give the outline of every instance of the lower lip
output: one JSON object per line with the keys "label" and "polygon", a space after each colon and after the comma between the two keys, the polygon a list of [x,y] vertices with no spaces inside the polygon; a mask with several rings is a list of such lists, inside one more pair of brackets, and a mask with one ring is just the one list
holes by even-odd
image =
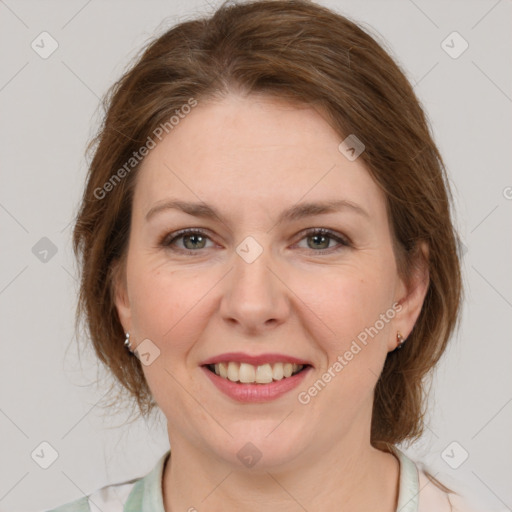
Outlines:
{"label": "lower lip", "polygon": [[237,382],[233,382],[228,379],[223,378],[203,366],[202,369],[214,385],[222,392],[229,397],[239,402],[251,403],[266,402],[276,399],[295,388],[302,382],[306,375],[313,367],[309,366],[293,376],[266,384],[246,384]]}

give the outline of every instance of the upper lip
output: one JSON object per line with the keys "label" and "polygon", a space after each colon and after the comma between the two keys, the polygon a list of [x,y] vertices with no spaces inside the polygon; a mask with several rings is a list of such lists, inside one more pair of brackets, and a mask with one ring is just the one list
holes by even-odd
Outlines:
{"label": "upper lip", "polygon": [[302,365],[312,365],[309,361],[284,354],[274,353],[267,353],[256,355],[251,355],[240,352],[230,352],[211,357],[200,363],[201,366],[227,362],[234,362],[247,363],[255,366],[280,362],[285,363],[292,363]]}

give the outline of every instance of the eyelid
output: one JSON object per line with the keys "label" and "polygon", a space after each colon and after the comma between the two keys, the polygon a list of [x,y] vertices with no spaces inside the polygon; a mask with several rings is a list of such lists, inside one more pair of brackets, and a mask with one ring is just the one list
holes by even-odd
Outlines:
{"label": "eyelid", "polygon": [[[201,235],[207,238],[213,242],[212,237],[208,229],[202,228],[185,228],[170,233],[166,233],[159,241],[159,246],[163,246],[168,248],[171,247],[171,243],[187,235]],[[179,250],[193,252],[199,252],[197,251],[192,251],[185,249],[181,249]]]}
{"label": "eyelid", "polygon": [[[308,236],[319,235],[326,235],[330,238],[338,242],[339,246],[319,250],[309,249],[311,252],[321,254],[339,251],[341,247],[352,247],[352,242],[347,236],[343,234],[328,228],[318,227],[304,229],[295,236],[299,239],[293,244],[295,245]],[[200,253],[201,249],[195,250],[191,250],[179,248],[172,249],[172,243],[177,240],[189,235],[201,235],[214,243],[211,236],[210,231],[204,228],[186,228],[170,233],[166,233],[160,240],[158,245],[178,253],[187,254]]]}
{"label": "eyelid", "polygon": [[[345,235],[341,233],[328,228],[323,228],[308,228],[304,230],[297,235],[300,241],[307,236],[311,236],[315,234],[320,234],[327,235],[331,238],[337,241],[341,244],[347,246],[352,246],[351,240]],[[312,252],[320,252],[324,251],[333,250],[332,249],[328,249]]]}

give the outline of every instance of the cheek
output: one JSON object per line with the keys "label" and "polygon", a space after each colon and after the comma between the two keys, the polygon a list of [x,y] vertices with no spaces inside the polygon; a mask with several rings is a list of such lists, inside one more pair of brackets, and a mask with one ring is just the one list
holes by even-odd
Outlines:
{"label": "cheek", "polygon": [[320,316],[322,326],[312,335],[325,355],[325,365],[320,370],[328,373],[324,380],[334,383],[328,386],[333,394],[332,400],[341,403],[357,403],[370,393],[381,372],[387,353],[387,342],[392,333],[392,322],[396,313],[393,307],[393,273],[388,269],[385,273],[377,266],[364,268],[360,267],[332,274],[328,280],[322,279],[323,285],[310,286],[310,295],[308,301],[312,310]]}
{"label": "cheek", "polygon": [[[390,271],[387,276],[383,273],[370,269],[354,268],[336,273],[332,273],[328,278],[312,281],[308,294],[308,302],[312,310],[319,312],[319,316],[330,329],[334,344],[343,347],[361,332],[370,327],[392,306],[393,290],[393,285]],[[383,328],[379,323],[379,331],[386,330],[387,322]]]}
{"label": "cheek", "polygon": [[[371,414],[374,389],[387,355],[387,339],[390,334],[391,324],[383,321],[380,315],[389,312],[386,318],[390,323],[395,313],[392,307],[392,273],[388,269],[387,278],[375,265],[339,269],[327,278],[309,280],[309,294],[305,301],[322,321],[313,323],[317,327],[311,331],[315,351],[323,353],[322,363],[314,378],[298,391],[297,400],[305,406],[301,411],[310,418],[321,418],[327,435],[349,430],[358,417],[364,425],[369,424],[369,418],[361,419],[361,414]],[[305,294],[307,288],[302,288],[300,294]]]}
{"label": "cheek", "polygon": [[[196,383],[190,377],[196,369],[193,358],[188,357],[205,328],[209,316],[204,312],[208,296],[204,297],[205,293],[218,281],[207,277],[208,272],[190,272],[162,267],[153,270],[147,263],[137,272],[134,268],[132,276],[131,289],[133,298],[132,305],[132,315],[134,328],[138,340],[150,339],[159,349],[159,357],[152,364],[141,366],[154,398],[163,410],[178,414],[180,410],[196,410],[196,405],[183,390],[184,383],[193,396],[197,394]],[[202,419],[207,422],[207,418]]]}
{"label": "cheek", "polygon": [[[390,271],[384,272],[375,264],[309,270],[299,269],[288,272],[286,276],[287,286],[293,293],[284,289],[279,292],[287,295],[287,299],[290,303],[289,318],[282,319],[285,323],[298,315],[306,323],[305,328],[311,330],[314,339],[331,345],[331,350],[344,352],[350,341],[366,328],[372,327],[381,314],[391,306],[391,283],[389,279]],[[223,286],[222,281],[223,272],[215,272],[211,269],[176,269],[161,265],[152,267],[150,261],[132,261],[129,286],[132,298],[132,316],[138,339],[150,338],[162,349],[165,342],[175,350],[187,347],[187,339],[193,339],[194,332],[199,333],[222,299],[214,289],[216,285]]]}
{"label": "cheek", "polygon": [[132,317],[137,338],[141,340],[148,338],[157,346],[162,354],[170,354],[166,361],[180,372],[188,362],[183,360],[201,335],[212,312],[207,308],[211,298],[207,293],[222,277],[206,270],[197,270],[171,268],[164,264],[152,265],[151,261],[134,262],[129,285],[132,297],[131,306]]}
{"label": "cheek", "polygon": [[146,271],[138,273],[132,283],[133,294],[135,298],[132,304],[132,310],[135,325],[144,330],[139,334],[147,336],[151,333],[155,340],[161,340],[169,330],[173,330],[174,326],[183,315],[193,293],[191,287],[184,284],[180,278],[175,276],[173,272],[150,272]]}

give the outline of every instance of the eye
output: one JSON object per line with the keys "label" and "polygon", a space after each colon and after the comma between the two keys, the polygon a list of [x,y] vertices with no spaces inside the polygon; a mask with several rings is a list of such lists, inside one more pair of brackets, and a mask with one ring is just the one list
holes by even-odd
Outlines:
{"label": "eye", "polygon": [[[177,252],[182,252],[188,254],[198,253],[202,249],[208,248],[206,245],[207,241],[212,241],[206,232],[198,229],[185,229],[164,236],[159,245]],[[307,242],[308,248],[319,254],[335,252],[345,247],[350,247],[351,245],[348,239],[342,235],[325,228],[312,228],[302,233],[300,241],[305,240],[312,240],[312,243]],[[332,241],[338,242],[338,246],[330,247]],[[183,245],[181,248],[179,245],[180,240]]]}
{"label": "eye", "polygon": [[159,245],[173,249],[177,241],[182,240],[184,247],[177,247],[177,251],[184,251],[189,253],[196,252],[200,249],[204,249],[206,242],[209,238],[206,233],[200,230],[194,230],[186,229],[165,236]]}
{"label": "eye", "polygon": [[[303,237],[301,240],[311,240],[311,243],[308,241],[307,246],[315,252],[322,254],[326,252],[331,252],[339,250],[344,247],[350,247],[350,243],[347,238],[342,235],[325,228],[312,228],[303,233]],[[338,247],[329,247],[331,242],[332,241],[338,242]]]}

